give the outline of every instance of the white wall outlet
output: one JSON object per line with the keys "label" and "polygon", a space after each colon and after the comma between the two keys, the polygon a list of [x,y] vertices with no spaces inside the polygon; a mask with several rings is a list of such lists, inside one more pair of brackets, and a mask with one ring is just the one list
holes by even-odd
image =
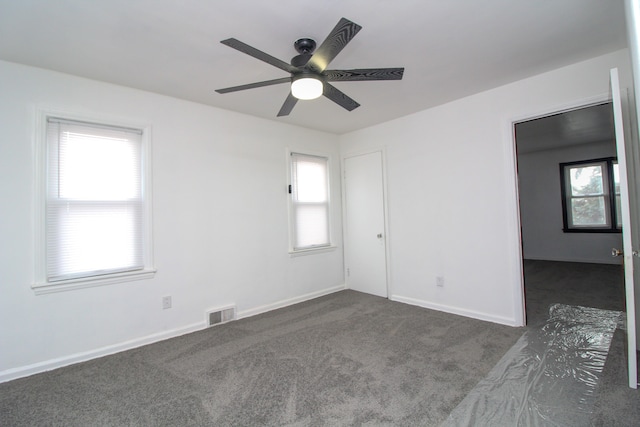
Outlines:
{"label": "white wall outlet", "polygon": [[444,287],[444,277],[442,276],[436,276],[436,286],[441,288]]}
{"label": "white wall outlet", "polygon": [[170,309],[172,306],[172,297],[170,296],[164,296],[162,299],[162,308],[165,309]]}

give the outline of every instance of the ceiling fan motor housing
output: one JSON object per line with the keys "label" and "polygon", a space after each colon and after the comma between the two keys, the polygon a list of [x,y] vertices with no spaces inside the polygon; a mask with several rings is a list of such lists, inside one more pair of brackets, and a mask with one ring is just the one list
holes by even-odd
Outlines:
{"label": "ceiling fan motor housing", "polygon": [[308,38],[301,38],[294,42],[294,47],[297,52],[301,54],[312,54],[316,47],[316,43],[314,39]]}
{"label": "ceiling fan motor housing", "polygon": [[316,43],[315,40],[308,38],[301,38],[294,42],[294,48],[299,54],[291,59],[291,65],[295,67],[301,68],[305,66],[311,57],[316,47]]}
{"label": "ceiling fan motor housing", "polygon": [[301,54],[296,56],[291,59],[291,65],[295,67],[299,67],[300,68],[305,66],[311,57],[313,55],[309,54]]}

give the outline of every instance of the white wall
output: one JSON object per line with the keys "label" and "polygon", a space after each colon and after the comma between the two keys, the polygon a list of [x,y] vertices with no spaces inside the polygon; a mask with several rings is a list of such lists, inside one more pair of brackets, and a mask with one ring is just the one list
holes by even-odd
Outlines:
{"label": "white wall", "polygon": [[[236,303],[241,317],[339,289],[344,286],[342,259],[339,154],[337,136],[278,123],[140,91],[0,61],[0,198],[2,205],[0,212],[0,381],[204,327],[206,309]],[[34,282],[33,213],[33,138],[36,109],[42,107],[111,119],[116,118],[152,125],[154,262],[158,273],[152,279],[36,296],[30,286]],[[292,258],[288,255],[287,177],[286,149],[325,152],[332,157],[333,226],[336,251]],[[171,294],[174,308],[161,310],[161,297]]]}
{"label": "white wall", "polygon": [[[629,82],[628,52],[623,50],[504,86],[373,127],[341,136],[342,154],[374,147],[387,147],[390,263],[391,274],[390,293],[392,299],[512,325],[521,325],[523,320],[520,242],[512,129],[513,122],[585,103],[589,98],[607,96],[609,68],[619,66],[624,81]],[[445,285],[442,289],[435,286],[435,276],[445,276]]]}
{"label": "white wall", "polygon": [[616,156],[616,146],[613,140],[599,143],[574,146],[558,149],[539,151],[518,155],[518,171],[523,250],[525,259],[583,262],[614,264],[620,264],[620,258],[612,258],[611,248],[622,248],[621,233],[564,233],[563,228],[559,163],[586,160]]}

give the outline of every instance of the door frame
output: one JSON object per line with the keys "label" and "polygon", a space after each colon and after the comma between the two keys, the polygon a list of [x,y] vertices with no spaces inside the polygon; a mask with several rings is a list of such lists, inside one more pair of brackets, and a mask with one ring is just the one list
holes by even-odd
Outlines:
{"label": "door frame", "polygon": [[[511,119],[508,124],[511,137],[511,142],[508,147],[509,168],[513,171],[512,179],[514,176],[513,187],[515,201],[513,214],[517,229],[518,235],[516,252],[519,258],[518,263],[520,275],[519,299],[521,303],[523,325],[526,324],[525,287],[524,281],[523,258],[522,235],[519,193],[519,178],[517,166],[518,162],[515,129],[515,125],[524,121],[536,119],[551,115],[613,101],[611,93],[601,95],[580,100],[555,108],[551,108],[546,111],[531,115],[526,115]],[[637,371],[632,357],[628,355],[629,363],[628,370],[629,386],[634,389],[638,386],[637,379]],[[624,285],[625,289],[625,302],[628,303],[628,286],[625,269]],[[627,318],[627,322],[637,323],[635,304],[631,311],[634,319]],[[625,122],[625,126],[630,126],[629,111],[626,111],[626,117],[621,117]],[[627,343],[629,355],[637,350]],[[625,137],[635,131],[631,128],[625,132]],[[634,261],[633,257],[626,256],[625,262]],[[620,148],[616,137],[616,151]],[[637,160],[633,154],[631,161],[636,162]],[[624,314],[630,313],[628,307]],[[630,342],[630,336],[626,340]]]}
{"label": "door frame", "polygon": [[379,152],[381,156],[383,205],[384,229],[385,260],[386,282],[386,287],[387,299],[392,299],[392,294],[391,265],[390,261],[391,259],[389,223],[388,196],[387,168],[386,147],[378,147],[341,153],[341,160],[340,164],[341,170],[342,208],[343,253],[343,272],[346,285],[347,281],[348,251],[347,252],[348,243],[348,237],[346,205],[345,160],[350,158]]}
{"label": "door frame", "polygon": [[511,218],[514,229],[517,234],[512,251],[514,258],[509,265],[513,266],[512,276],[514,280],[514,306],[515,310],[514,319],[521,321],[520,327],[526,325],[525,287],[524,278],[523,256],[519,185],[518,164],[515,125],[522,122],[538,119],[565,112],[601,104],[607,102],[611,102],[611,97],[609,93],[604,93],[599,95],[578,99],[562,104],[552,105],[547,108],[511,117],[504,121],[503,131],[505,135],[505,141],[509,141],[506,147],[505,154],[508,180],[511,184],[512,198],[515,202],[512,206]]}

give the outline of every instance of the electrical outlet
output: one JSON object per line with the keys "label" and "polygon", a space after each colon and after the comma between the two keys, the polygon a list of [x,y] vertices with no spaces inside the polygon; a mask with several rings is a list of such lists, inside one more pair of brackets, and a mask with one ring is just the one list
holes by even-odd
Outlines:
{"label": "electrical outlet", "polygon": [[164,296],[162,299],[162,308],[165,309],[170,309],[172,306],[172,297],[170,296]]}
{"label": "electrical outlet", "polygon": [[436,286],[441,288],[444,287],[444,277],[442,276],[436,276]]}

